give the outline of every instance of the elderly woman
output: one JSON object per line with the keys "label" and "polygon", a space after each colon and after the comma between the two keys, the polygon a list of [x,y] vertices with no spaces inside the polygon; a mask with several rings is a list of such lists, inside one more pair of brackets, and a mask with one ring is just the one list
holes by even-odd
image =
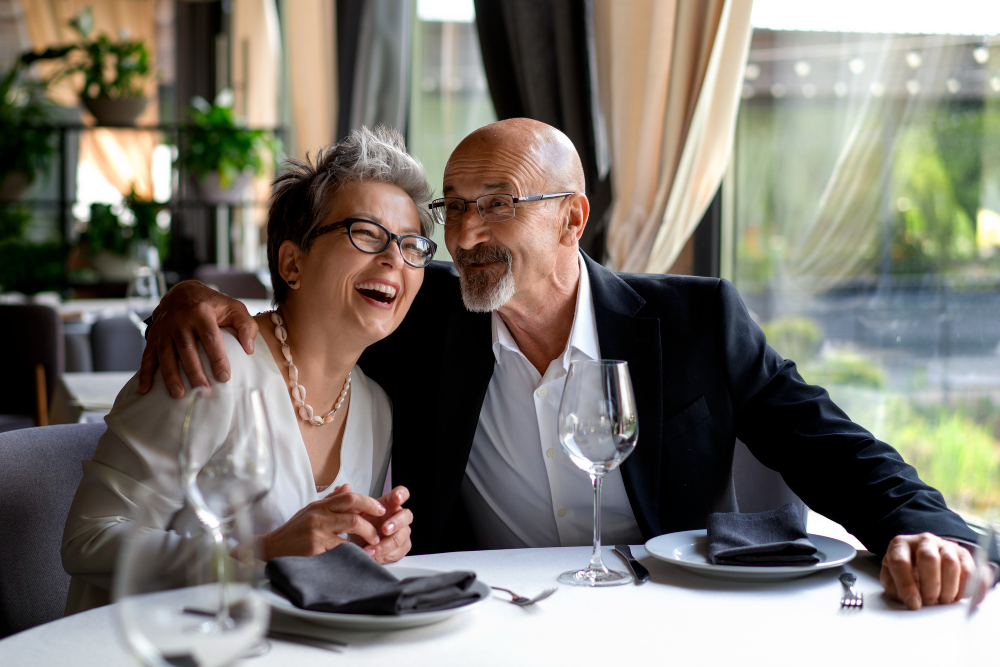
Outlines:
{"label": "elderly woman", "polygon": [[[258,546],[263,560],[285,555],[315,555],[342,543],[345,533],[379,562],[396,561],[409,551],[411,512],[403,507],[409,491],[399,486],[382,496],[391,447],[391,405],[384,391],[355,365],[365,347],[393,332],[407,312],[437,247],[427,238],[433,225],[426,205],[431,195],[421,164],[406,152],[402,137],[394,131],[361,129],[317,156],[314,163],[290,160],[275,183],[268,219],[268,257],[277,311],[256,316],[260,329],[252,355],[236,354],[239,344],[232,330],[223,330],[234,383],[261,388],[273,427],[276,477],[272,490],[261,502],[261,514],[270,524],[258,529]],[[72,506],[63,537],[62,560],[73,579],[66,611],[74,612],[107,603],[117,544],[136,512],[134,500],[145,487],[162,496],[163,560],[182,558],[186,538],[202,529],[181,495],[177,477],[177,456],[187,401],[173,400],[158,373],[152,391],[140,396],[136,376],[123,388],[106,420],[108,427],[91,461],[84,462],[84,475]]]}

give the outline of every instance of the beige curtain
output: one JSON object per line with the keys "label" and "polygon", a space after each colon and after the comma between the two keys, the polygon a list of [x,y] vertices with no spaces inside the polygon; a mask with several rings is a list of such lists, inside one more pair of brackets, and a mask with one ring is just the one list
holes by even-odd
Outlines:
{"label": "beige curtain", "polygon": [[336,137],[338,113],[335,3],[330,0],[286,0],[283,5],[283,28],[293,132],[293,145],[285,147],[289,153],[301,157],[333,142]]}
{"label": "beige curtain", "polygon": [[[233,4],[231,39],[232,86],[234,95],[234,109],[250,128],[273,128],[279,125],[279,99],[281,64],[281,43],[276,0],[240,0]],[[266,223],[267,208],[273,171],[269,171],[253,181],[252,200],[261,204],[239,210],[240,243],[234,247],[233,258],[235,264],[249,270],[259,269],[263,262],[261,240],[263,228]]]}
{"label": "beige curtain", "polygon": [[606,114],[613,172],[613,199],[607,236],[609,263],[615,270],[665,272],[670,268],[710,203],[726,169],[732,144],[746,55],[749,44],[751,0],[595,0],[595,36],[600,94]]}
{"label": "beige curtain", "polygon": [[[104,32],[115,37],[124,29],[130,37],[144,40],[155,65],[155,37],[154,0],[21,0],[24,18],[33,49],[38,50],[75,41],[77,36],[67,24],[70,19],[87,7],[93,8],[94,34]],[[123,194],[127,194],[133,186],[140,197],[152,198],[151,166],[153,149],[158,141],[158,132],[145,131],[98,129],[81,133],[80,144],[80,160],[93,162],[106,179]],[[65,80],[50,92],[54,101],[67,106],[76,106],[78,81]],[[146,88],[149,101],[137,124],[157,124],[158,118],[155,81]]]}

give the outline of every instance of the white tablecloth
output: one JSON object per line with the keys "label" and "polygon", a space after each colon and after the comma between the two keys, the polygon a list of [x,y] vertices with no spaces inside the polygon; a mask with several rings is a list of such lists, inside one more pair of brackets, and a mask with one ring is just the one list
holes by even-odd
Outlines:
{"label": "white tablecloth", "polygon": [[[558,586],[558,593],[534,607],[522,609],[495,598],[478,609],[434,626],[391,632],[329,632],[352,645],[340,653],[277,641],[268,655],[239,663],[244,665],[308,667],[314,665],[400,666],[481,665],[679,665],[917,665],[950,664],[984,666],[997,664],[995,631],[1000,625],[1000,606],[994,593],[968,621],[966,603],[911,612],[883,597],[877,580],[878,560],[865,553],[847,567],[858,574],[865,601],[864,610],[841,610],[839,568],[794,581],[760,584],[710,580],[648,557],[642,547],[632,549],[653,574],[649,584],[590,590],[557,584],[558,573],[587,564],[589,548],[565,548],[474,552],[407,557],[402,564],[437,569],[472,569],[486,582],[531,595],[549,586]],[[70,665],[111,667],[133,665],[118,638],[113,606],[65,618],[0,641],[0,666]],[[624,565],[607,548],[606,561],[618,569]]]}
{"label": "white tablecloth", "polygon": [[133,372],[92,372],[88,373],[63,373],[54,393],[50,410],[50,424],[76,423],[82,421],[100,421],[110,410],[119,392],[134,374]]}

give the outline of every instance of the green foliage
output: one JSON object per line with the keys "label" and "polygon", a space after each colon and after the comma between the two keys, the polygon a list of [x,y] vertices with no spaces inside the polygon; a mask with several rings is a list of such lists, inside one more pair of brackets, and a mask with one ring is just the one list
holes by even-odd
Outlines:
{"label": "green foliage", "polygon": [[211,106],[201,97],[195,97],[188,112],[194,124],[184,135],[180,160],[182,166],[197,178],[202,178],[213,171],[219,173],[220,188],[228,188],[242,172],[251,171],[255,176],[264,173],[267,155],[273,161],[278,149],[278,142],[269,131],[257,129],[247,129],[238,120],[232,108],[232,94],[228,91],[222,91]]}
{"label": "green foliage", "polygon": [[165,258],[169,245],[169,232],[160,228],[156,221],[157,214],[165,205],[138,198],[133,189],[124,200],[122,205],[114,204],[95,203],[91,205],[91,217],[80,237],[80,242],[92,254],[106,251],[121,255],[127,254],[134,242],[141,240],[146,241],[158,249],[161,259]]}
{"label": "green foliage", "polygon": [[1000,506],[1000,445],[990,427],[982,423],[962,407],[956,409],[947,405],[919,406],[898,402],[890,415],[883,438],[901,452],[906,461],[916,468],[922,479],[942,492],[950,504],[979,513]]}
{"label": "green foliage", "polygon": [[0,291],[17,291],[29,294],[61,288],[65,281],[65,270],[66,248],[59,242],[36,244],[22,240],[20,234],[31,215],[21,206],[0,206],[0,226],[3,232],[0,236]]}
{"label": "green foliage", "polygon": [[36,173],[46,168],[55,150],[52,131],[41,126],[50,119],[46,106],[44,84],[24,78],[22,66],[18,63],[9,71],[0,73],[0,155],[4,156],[0,164],[0,182],[11,172],[24,172],[30,179]]}
{"label": "green foliage", "polygon": [[25,206],[18,204],[0,204],[0,241],[8,241],[20,239],[27,225],[31,218],[31,213]]}
{"label": "green foliage", "polygon": [[887,387],[887,376],[885,370],[878,364],[861,354],[851,350],[840,349],[825,355],[816,361],[804,364],[800,371],[804,379],[811,383],[826,387],[830,385],[844,385],[877,389]]}
{"label": "green foliage", "polygon": [[771,347],[784,357],[795,361],[800,364],[807,362],[815,357],[823,338],[823,333],[818,323],[810,317],[793,316],[776,319],[761,326]]}
{"label": "green foliage", "polygon": [[50,48],[40,53],[27,53],[22,56],[22,63],[29,64],[41,60],[63,60],[63,67],[49,79],[49,83],[77,73],[83,73],[83,84],[79,92],[81,98],[142,98],[145,93],[145,87],[152,76],[149,52],[142,40],[123,39],[115,41],[103,33],[92,39],[90,35],[93,28],[92,10],[89,6],[68,23],[79,36],[79,42],[71,45]]}
{"label": "green foliage", "polygon": [[927,125],[902,129],[894,166],[894,189],[897,194],[897,212],[893,219],[891,255],[893,272],[900,274],[918,274],[930,272],[945,272],[959,262],[974,258],[976,254],[976,240],[974,224],[969,212],[958,200],[955,187],[956,175],[950,172],[937,148],[933,131]]}

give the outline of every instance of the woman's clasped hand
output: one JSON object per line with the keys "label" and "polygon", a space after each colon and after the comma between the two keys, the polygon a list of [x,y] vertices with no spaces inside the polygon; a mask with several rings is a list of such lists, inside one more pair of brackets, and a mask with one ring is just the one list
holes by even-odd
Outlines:
{"label": "woman's clasped hand", "polygon": [[379,563],[393,562],[403,557],[410,549],[410,527],[413,512],[402,506],[410,496],[406,487],[398,486],[382,497],[377,499],[353,491],[349,483],[335,488],[329,495],[302,508],[285,523],[259,538],[260,558],[266,561],[282,556],[312,556],[322,553],[349,540],[360,546]]}

